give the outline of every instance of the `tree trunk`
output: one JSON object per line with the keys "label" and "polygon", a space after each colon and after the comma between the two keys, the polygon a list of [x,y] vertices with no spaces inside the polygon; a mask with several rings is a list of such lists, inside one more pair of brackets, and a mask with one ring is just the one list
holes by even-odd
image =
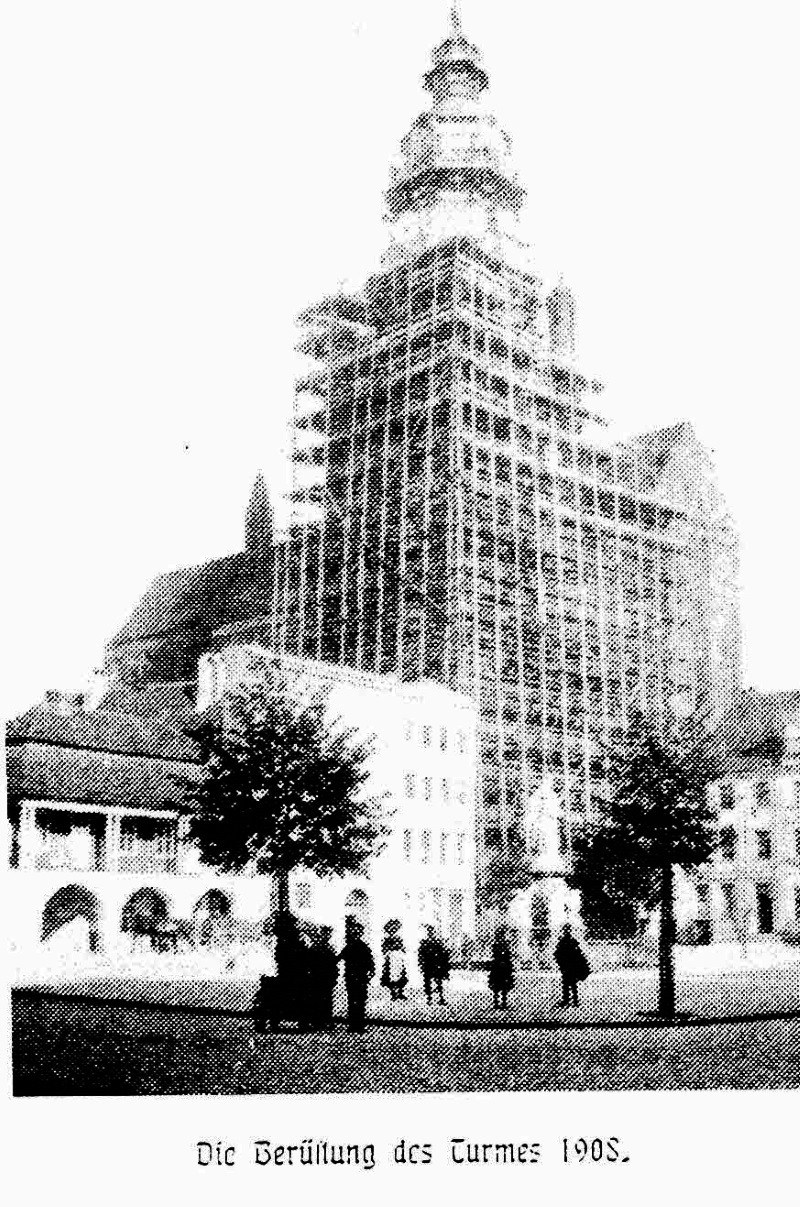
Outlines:
{"label": "tree trunk", "polygon": [[289,886],[289,873],[284,870],[280,870],[275,873],[277,884],[277,911],[279,916],[288,914],[290,911]]}
{"label": "tree trunk", "polygon": [[674,1018],[676,1009],[674,954],[673,949],[675,934],[674,905],[674,866],[670,864],[662,868],[661,879],[660,927],[659,934],[659,987],[658,1014],[666,1018]]}

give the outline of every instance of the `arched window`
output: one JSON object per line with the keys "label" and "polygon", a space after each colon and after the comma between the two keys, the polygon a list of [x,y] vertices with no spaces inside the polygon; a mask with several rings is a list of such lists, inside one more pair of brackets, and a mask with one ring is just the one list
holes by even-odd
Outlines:
{"label": "arched window", "polygon": [[143,888],[134,893],[123,906],[121,918],[121,931],[136,934],[150,934],[157,925],[166,921],[170,914],[170,904],[163,894],[151,888]]}
{"label": "arched window", "polygon": [[201,896],[194,907],[194,914],[203,912],[213,917],[227,917],[231,911],[231,903],[226,894],[217,889],[211,889]]}
{"label": "arched window", "polygon": [[99,909],[96,897],[87,889],[78,885],[70,885],[60,889],[49,899],[44,908],[42,917],[41,940],[46,943],[64,927],[77,923],[76,932],[76,946],[82,946],[83,942],[78,933],[79,928],[85,936],[85,945],[91,951],[97,950],[99,946]]}

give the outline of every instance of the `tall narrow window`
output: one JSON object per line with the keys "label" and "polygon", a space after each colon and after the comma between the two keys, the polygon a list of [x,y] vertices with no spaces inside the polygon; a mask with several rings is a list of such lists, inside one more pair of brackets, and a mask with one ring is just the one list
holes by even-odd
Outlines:
{"label": "tall narrow window", "polygon": [[722,860],[731,860],[735,857],[736,834],[734,827],[727,826],[720,829],[719,853]]}
{"label": "tall narrow window", "polygon": [[757,921],[759,933],[770,934],[774,932],[774,913],[772,892],[769,885],[761,884],[756,886]]}

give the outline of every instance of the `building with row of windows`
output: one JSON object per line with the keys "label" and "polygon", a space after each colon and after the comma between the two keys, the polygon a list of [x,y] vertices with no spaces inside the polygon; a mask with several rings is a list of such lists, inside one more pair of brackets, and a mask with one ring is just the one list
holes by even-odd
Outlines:
{"label": "building with row of windows", "polygon": [[[78,955],[123,967],[145,948],[190,955],[204,949],[257,950],[274,909],[274,886],[255,864],[240,875],[220,875],[202,864],[187,834],[188,815],[180,780],[197,775],[197,749],[182,730],[196,708],[187,691],[159,694],[152,685],[135,688],[112,683],[92,702],[55,695],[11,724],[7,732],[10,853],[16,906],[11,937],[21,965],[36,968]],[[323,879],[298,869],[290,885],[290,905],[302,922],[332,925],[341,938],[346,915],[357,916],[376,945],[388,920],[400,919],[408,948],[414,949],[425,925],[434,925],[457,953],[472,941],[475,932],[474,855],[475,714],[472,703],[436,683],[405,683],[299,659],[277,659],[261,647],[246,643],[204,656],[198,673],[200,712],[242,685],[279,674],[286,690],[325,700],[330,724],[342,723],[372,745],[366,793],[382,800],[389,833],[384,847],[361,876]],[[428,797],[408,797],[404,789],[410,766],[439,790]],[[423,734],[422,746],[396,740],[403,732]],[[423,737],[435,729],[436,744]]]}
{"label": "building with row of windows", "polygon": [[683,881],[680,912],[684,927],[695,940],[728,943],[782,938],[800,942],[800,692],[761,693],[751,690],[744,692],[717,731],[726,767],[725,775],[709,788],[720,843],[712,863]]}

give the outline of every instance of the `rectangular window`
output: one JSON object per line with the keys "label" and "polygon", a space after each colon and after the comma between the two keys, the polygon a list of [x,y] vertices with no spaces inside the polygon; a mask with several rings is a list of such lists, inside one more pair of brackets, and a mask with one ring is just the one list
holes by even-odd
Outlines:
{"label": "rectangular window", "polygon": [[794,913],[795,921],[800,922],[800,886],[794,888]]}
{"label": "rectangular window", "polygon": [[424,746],[429,747],[432,741],[432,729],[430,725],[424,725],[422,731],[422,740]]}
{"label": "rectangular window", "polygon": [[719,851],[720,857],[724,860],[733,860],[735,856],[736,838],[736,833],[734,828],[730,826],[725,826],[720,831]]}
{"label": "rectangular window", "polygon": [[734,785],[730,782],[721,783],[719,790],[720,804],[721,808],[733,808],[735,803]]}
{"label": "rectangular window", "polygon": [[405,861],[410,861],[412,848],[412,834],[411,830],[407,829],[404,831],[403,842],[403,853]]}
{"label": "rectangular window", "polygon": [[297,883],[295,890],[295,904],[297,909],[307,909],[311,908],[312,897],[311,896],[311,886],[307,882]]}
{"label": "rectangular window", "polygon": [[770,831],[765,830],[758,830],[755,832],[756,844],[756,853],[758,859],[767,860],[771,858],[772,854],[772,843]]}
{"label": "rectangular window", "polygon": [[424,777],[424,797],[425,801],[430,801],[432,796],[432,781],[431,777]]}
{"label": "rectangular window", "polygon": [[458,753],[462,755],[466,753],[467,747],[467,734],[462,730],[458,730]]}
{"label": "rectangular window", "polygon": [[753,787],[755,802],[757,807],[767,807],[769,804],[769,785],[765,782],[757,782]]}
{"label": "rectangular window", "polygon": [[724,906],[724,913],[728,920],[736,922],[736,895],[733,883],[722,883],[721,888]]}
{"label": "rectangular window", "polygon": [[414,726],[412,721],[407,721],[405,725],[405,740],[408,741],[412,740],[414,731]]}
{"label": "rectangular window", "polygon": [[421,862],[426,863],[430,862],[431,839],[431,832],[427,830],[423,830],[421,837]]}
{"label": "rectangular window", "polygon": [[460,865],[464,863],[465,847],[465,834],[462,832],[458,834],[457,843],[456,861]]}
{"label": "rectangular window", "polygon": [[769,885],[761,884],[756,886],[756,898],[758,931],[762,934],[771,934],[774,930],[774,914],[772,893]]}
{"label": "rectangular window", "polygon": [[501,832],[498,826],[489,826],[485,828],[485,845],[487,850],[495,850],[499,848],[501,844]]}
{"label": "rectangular window", "polygon": [[441,781],[441,798],[444,804],[449,804],[449,786],[447,778],[443,778]]}
{"label": "rectangular window", "polygon": [[800,808],[800,779],[793,781],[793,798],[794,806]]}
{"label": "rectangular window", "polygon": [[405,796],[409,799],[413,798],[415,794],[415,776],[411,773],[407,773],[404,777]]}
{"label": "rectangular window", "polygon": [[800,829],[795,829],[794,834],[794,856],[795,860],[800,861]]}
{"label": "rectangular window", "polygon": [[442,865],[447,863],[448,845],[449,837],[447,832],[442,832],[440,836],[439,860]]}
{"label": "rectangular window", "polygon": [[450,893],[450,925],[451,933],[457,939],[463,929],[463,897],[461,891],[455,890]]}
{"label": "rectangular window", "polygon": [[448,744],[448,732],[446,727],[442,726],[440,730],[440,748],[442,752],[446,752]]}

